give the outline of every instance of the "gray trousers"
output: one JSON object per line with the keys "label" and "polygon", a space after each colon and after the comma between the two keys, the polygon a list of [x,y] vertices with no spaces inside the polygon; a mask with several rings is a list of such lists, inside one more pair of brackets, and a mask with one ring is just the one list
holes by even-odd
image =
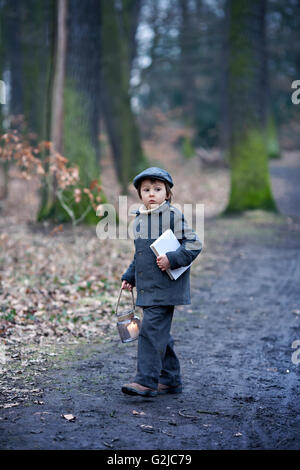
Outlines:
{"label": "gray trousers", "polygon": [[159,382],[168,386],[176,386],[181,384],[180,366],[179,361],[173,349],[174,341],[170,333],[171,324],[175,307],[173,306],[151,306],[143,308],[143,319],[140,333],[138,339],[137,373],[135,377],[134,382],[150,388],[157,389]]}

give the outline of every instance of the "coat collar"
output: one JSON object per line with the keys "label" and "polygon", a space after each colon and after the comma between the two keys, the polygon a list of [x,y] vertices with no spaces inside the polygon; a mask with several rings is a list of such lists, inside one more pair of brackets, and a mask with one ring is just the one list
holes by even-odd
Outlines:
{"label": "coat collar", "polygon": [[170,203],[169,200],[165,200],[162,204],[157,207],[153,208],[154,209],[147,210],[144,205],[145,204],[141,205],[139,209],[132,212],[132,213],[137,215],[137,216],[141,214],[144,215],[144,214],[159,213],[163,212],[169,208],[170,207]]}

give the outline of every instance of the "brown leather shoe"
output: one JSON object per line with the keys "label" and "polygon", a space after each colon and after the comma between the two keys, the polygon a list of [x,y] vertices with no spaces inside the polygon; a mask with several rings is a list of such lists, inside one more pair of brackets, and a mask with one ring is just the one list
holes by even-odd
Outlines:
{"label": "brown leather shoe", "polygon": [[122,386],[122,392],[129,395],[134,395],[149,396],[153,397],[157,395],[158,394],[157,390],[155,390],[137,383],[129,383],[131,384],[126,384]]}
{"label": "brown leather shoe", "polygon": [[163,384],[159,383],[158,386],[158,394],[169,394],[167,393],[173,394],[182,393],[182,385],[178,385],[173,387]]}

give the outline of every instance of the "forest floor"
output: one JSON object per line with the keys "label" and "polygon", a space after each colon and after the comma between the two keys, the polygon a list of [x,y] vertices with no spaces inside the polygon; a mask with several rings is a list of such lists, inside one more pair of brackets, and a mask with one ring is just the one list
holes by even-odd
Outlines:
{"label": "forest floor", "polygon": [[[56,233],[47,225],[39,226],[29,219],[34,212],[34,202],[26,201],[15,190],[1,220],[2,259],[0,300],[6,314],[0,325],[0,334],[2,353],[0,394],[0,449],[150,449],[154,450],[233,449],[300,449],[299,392],[300,332],[299,328],[300,308],[300,154],[285,151],[281,160],[269,162],[273,193],[281,213],[277,215],[260,211],[248,211],[241,216],[219,217],[228,197],[229,175],[227,168],[202,167],[197,159],[184,160],[175,149],[171,130],[167,138],[144,144],[153,164],[163,163],[174,177],[174,201],[205,203],[205,232],[204,249],[192,267],[191,286],[192,305],[176,307],[172,328],[175,346],[181,365],[184,389],[182,394],[146,398],[125,396],[121,391],[122,384],[133,380],[136,363],[137,342],[122,344],[117,335],[113,313],[122,274],[133,254],[132,240],[111,241],[101,245],[93,228],[78,228],[75,242],[68,227]],[[103,160],[106,190],[116,202],[117,187],[109,160]],[[138,202],[132,190],[132,202]],[[7,309],[7,300],[15,308]]]}

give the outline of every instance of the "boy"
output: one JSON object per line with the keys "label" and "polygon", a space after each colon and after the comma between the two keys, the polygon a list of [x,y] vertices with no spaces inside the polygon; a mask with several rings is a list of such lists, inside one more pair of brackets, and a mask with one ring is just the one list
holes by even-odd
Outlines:
{"label": "boy", "polygon": [[[188,265],[196,258],[202,249],[202,245],[197,235],[188,225],[182,213],[171,204],[173,182],[170,173],[158,167],[151,167],[138,174],[133,181],[135,187],[143,204],[136,213],[136,218],[134,222],[135,252],[134,258],[128,269],[122,276],[122,288],[130,290],[136,285],[137,295],[136,305],[143,307],[143,319],[138,341],[137,373],[133,382],[122,387],[123,393],[133,395],[152,396],[168,393],[181,393],[182,387],[179,362],[173,348],[174,341],[170,334],[171,324],[175,305],[190,304],[190,267],[176,280],[171,280],[165,270]],[[164,255],[156,257],[149,246],[169,227],[182,245],[176,251],[168,252]]]}

